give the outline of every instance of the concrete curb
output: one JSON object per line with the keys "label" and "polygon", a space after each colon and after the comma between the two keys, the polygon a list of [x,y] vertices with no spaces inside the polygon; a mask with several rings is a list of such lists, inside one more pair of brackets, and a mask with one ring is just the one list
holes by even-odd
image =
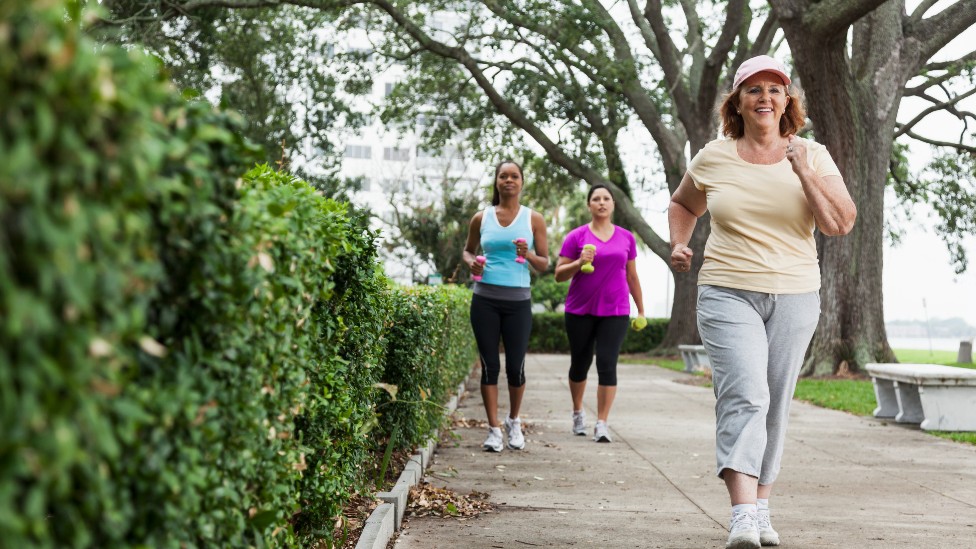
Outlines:
{"label": "concrete curb", "polygon": [[[393,488],[389,491],[376,493],[376,497],[383,502],[370,515],[356,545],[356,549],[385,549],[396,532],[400,530],[409,499],[409,489],[423,480],[424,472],[430,464],[437,445],[439,432],[435,431],[432,439],[424,446],[418,447],[405,466]],[[446,405],[445,415],[448,416],[456,410],[461,396],[465,389],[465,382],[458,385],[456,395],[451,397]]]}

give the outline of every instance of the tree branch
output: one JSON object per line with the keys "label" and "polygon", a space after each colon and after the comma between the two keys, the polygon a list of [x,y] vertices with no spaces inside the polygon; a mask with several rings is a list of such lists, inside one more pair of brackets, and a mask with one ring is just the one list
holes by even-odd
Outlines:
{"label": "tree branch", "polygon": [[645,45],[656,59],[660,57],[660,51],[654,39],[653,32],[638,5],[636,0],[626,0],[630,10],[632,19],[639,29],[641,36]]}
{"label": "tree branch", "polygon": [[[604,184],[619,196],[626,196],[624,190],[595,170],[568,154],[548,137],[545,132],[531,121],[526,113],[503,97],[470,54],[462,48],[449,46],[430,37],[419,26],[388,0],[372,0],[371,3],[389,15],[395,23],[423,47],[434,54],[457,61],[471,74],[490,102],[498,111],[535,140],[553,161],[575,176],[592,183]],[[618,211],[635,229],[641,237],[657,255],[663,258],[668,256],[670,249],[669,244],[656,234],[630,200],[619,200]]]}
{"label": "tree branch", "polygon": [[670,92],[679,110],[690,111],[693,103],[688,95],[687,87],[683,85],[683,77],[681,69],[681,61],[676,47],[671,39],[663,16],[661,0],[648,0],[645,6],[644,15],[649,23],[661,55],[657,59],[664,73]]}
{"label": "tree branch", "polygon": [[963,56],[953,61],[933,62],[928,64],[923,67],[923,71],[931,71],[944,70],[957,75],[961,70],[970,64],[971,62],[976,61],[976,49]]}
{"label": "tree branch", "polygon": [[956,96],[948,101],[938,103],[927,108],[920,113],[910,121],[899,126],[893,137],[896,138],[909,132],[914,126],[931,113],[942,110],[947,110],[954,113],[960,118],[965,118],[965,115],[950,108],[954,105],[966,98],[976,94],[976,89],[972,89],[964,93]]}
{"label": "tree branch", "polygon": [[770,0],[779,19],[786,20],[802,17],[802,22],[807,33],[823,38],[846,32],[851,25],[889,0],[824,0],[820,2],[805,2],[807,9],[801,9],[798,14],[794,9],[793,3],[783,0]]}
{"label": "tree branch", "polygon": [[134,23],[162,21],[184,16],[190,16],[194,11],[210,8],[238,9],[242,10],[263,8],[287,5],[300,6],[324,10],[328,10],[365,3],[365,0],[190,0],[186,1],[174,0],[162,0],[157,3],[158,11],[153,15],[144,16],[138,15],[152,10],[152,3],[147,2],[143,8],[136,14],[128,18],[115,20],[96,17],[93,27],[119,26]]}
{"label": "tree branch", "polygon": [[746,0],[730,0],[728,8],[728,15],[722,29],[719,37],[705,62],[701,73],[696,96],[697,109],[696,118],[707,117],[713,106],[718,94],[722,71],[737,38],[744,28],[749,26],[746,22],[751,21],[751,11]]}
{"label": "tree branch", "polygon": [[946,142],[924,137],[911,131],[907,131],[903,134],[914,139],[934,146],[950,148],[971,153],[976,155],[976,146],[970,146],[962,143]]}
{"label": "tree branch", "polygon": [[926,12],[940,0],[923,0],[909,16],[909,22],[913,25],[922,20]]}
{"label": "tree branch", "polygon": [[921,59],[926,60],[933,56],[946,45],[964,31],[976,23],[976,3],[972,0],[960,0],[936,15],[922,20],[912,27],[910,34],[921,42]]}

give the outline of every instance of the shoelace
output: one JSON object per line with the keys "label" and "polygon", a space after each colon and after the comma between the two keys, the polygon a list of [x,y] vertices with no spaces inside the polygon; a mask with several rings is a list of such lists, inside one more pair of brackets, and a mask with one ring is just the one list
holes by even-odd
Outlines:
{"label": "shoelace", "polygon": [[771,522],[769,514],[767,510],[766,512],[760,511],[757,515],[757,519],[758,527],[762,530],[767,529],[771,529]]}
{"label": "shoelace", "polygon": [[756,513],[748,512],[744,512],[733,515],[730,527],[730,532],[734,532],[742,530],[753,529],[757,528],[757,518]]}

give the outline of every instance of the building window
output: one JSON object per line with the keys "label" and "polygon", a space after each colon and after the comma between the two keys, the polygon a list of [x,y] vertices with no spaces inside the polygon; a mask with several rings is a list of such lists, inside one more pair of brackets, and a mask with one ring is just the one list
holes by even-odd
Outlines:
{"label": "building window", "polygon": [[373,52],[371,49],[361,48],[351,48],[347,51],[352,58],[364,61],[372,61],[373,57]]}
{"label": "building window", "polygon": [[440,150],[428,150],[418,146],[417,151],[417,158],[420,159],[435,158],[439,158],[443,157],[443,152]]}
{"label": "building window", "polygon": [[410,153],[409,149],[394,147],[386,147],[384,150],[384,160],[404,162],[410,160]]}
{"label": "building window", "polygon": [[347,145],[345,149],[344,155],[346,158],[371,159],[371,146],[363,145]]}
{"label": "building window", "polygon": [[393,91],[395,84],[393,83],[387,83],[385,84],[384,93],[384,97],[389,97],[393,92]]}
{"label": "building window", "polygon": [[380,190],[388,193],[393,192],[399,192],[408,190],[410,186],[408,181],[401,179],[381,179],[379,185]]}

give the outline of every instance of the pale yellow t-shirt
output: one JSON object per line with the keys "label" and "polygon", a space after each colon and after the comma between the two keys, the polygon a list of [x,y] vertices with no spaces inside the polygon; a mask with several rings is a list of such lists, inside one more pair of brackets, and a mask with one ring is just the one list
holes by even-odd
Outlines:
{"label": "pale yellow t-shirt", "polygon": [[[815,220],[806,199],[799,179],[786,159],[771,165],[751,164],[739,158],[734,139],[717,139],[707,144],[691,161],[688,172],[696,187],[706,193],[708,209],[711,215],[711,232],[705,247],[703,264],[698,277],[698,284],[719,286],[775,294],[792,294],[816,291],[820,289],[820,275],[816,245],[814,238]],[[804,139],[809,163],[817,176],[841,175],[824,145]]]}

